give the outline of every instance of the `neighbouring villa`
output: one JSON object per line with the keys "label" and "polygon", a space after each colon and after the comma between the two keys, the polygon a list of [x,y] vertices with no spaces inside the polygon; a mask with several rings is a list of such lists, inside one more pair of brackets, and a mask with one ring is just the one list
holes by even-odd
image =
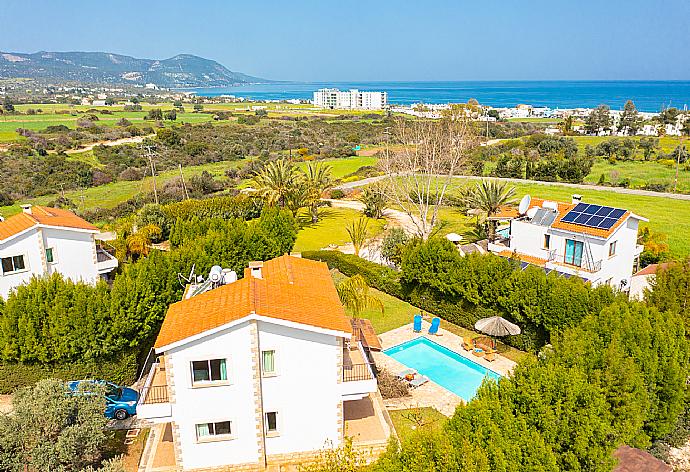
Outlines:
{"label": "neighbouring villa", "polygon": [[536,265],[549,272],[553,271],[568,277],[577,276],[595,286],[606,284],[624,291],[629,290],[631,278],[638,264],[640,255],[644,248],[637,241],[639,222],[649,220],[628,210],[582,202],[581,196],[574,195],[571,204],[526,197],[522,201],[519,208],[505,207],[490,219],[502,222],[508,222],[509,226],[498,230],[498,239],[488,244],[488,250],[501,256],[519,258],[523,269],[529,265]]}
{"label": "neighbouring villa", "polygon": [[356,445],[384,450],[391,430],[377,388],[376,371],[366,341],[368,335],[346,316],[327,266],[323,263],[286,255],[269,261],[251,263],[240,280],[228,279],[229,283],[188,287],[183,300],[170,305],[154,347],[157,358],[146,375],[137,417],[155,422],[147,446],[153,467],[173,466],[178,470],[211,469],[256,470],[293,464],[313,457],[325,447],[338,447],[346,435],[354,437]]}
{"label": "neighbouring villa", "polygon": [[96,237],[100,232],[98,228],[68,210],[28,205],[22,205],[23,211],[4,220],[0,217],[0,296],[6,298],[13,288],[28,282],[35,276],[48,276],[54,273],[59,273],[72,280],[94,283],[101,277],[113,271],[118,265],[118,260],[96,243]]}

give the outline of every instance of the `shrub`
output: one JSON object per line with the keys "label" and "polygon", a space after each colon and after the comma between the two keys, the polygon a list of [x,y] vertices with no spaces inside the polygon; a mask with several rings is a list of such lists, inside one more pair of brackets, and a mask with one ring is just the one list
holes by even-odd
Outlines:
{"label": "shrub", "polygon": [[405,397],[410,395],[409,391],[410,387],[409,384],[390,373],[388,370],[380,369],[377,375],[377,379],[379,390],[383,399],[389,399]]}

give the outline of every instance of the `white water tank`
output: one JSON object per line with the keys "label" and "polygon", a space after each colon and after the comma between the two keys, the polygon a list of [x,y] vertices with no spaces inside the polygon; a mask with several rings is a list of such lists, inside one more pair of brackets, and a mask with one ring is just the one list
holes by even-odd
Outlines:
{"label": "white water tank", "polygon": [[542,205],[544,209],[545,208],[550,209],[554,211],[558,211],[558,206],[557,202],[551,201],[544,201]]}
{"label": "white water tank", "polygon": [[223,284],[229,284],[234,282],[238,280],[237,274],[235,271],[228,269],[223,269]]}
{"label": "white water tank", "polygon": [[209,278],[212,283],[218,283],[222,281],[223,277],[223,272],[221,267],[217,265],[214,265],[211,269],[209,273]]}

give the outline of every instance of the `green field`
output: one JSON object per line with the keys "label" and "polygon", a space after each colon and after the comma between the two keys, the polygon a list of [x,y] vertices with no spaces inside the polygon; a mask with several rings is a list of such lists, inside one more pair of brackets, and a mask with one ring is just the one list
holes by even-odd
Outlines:
{"label": "green field", "polygon": [[[318,163],[323,162],[332,167],[332,178],[339,179],[356,171],[363,166],[372,166],[376,164],[377,159],[373,157],[363,156],[355,156],[351,157],[343,158],[332,160],[312,161]],[[295,165],[299,168],[305,169],[309,162],[300,162]]]}
{"label": "green field", "polygon": [[[600,136],[572,136],[580,149],[583,151],[586,145],[595,146],[605,141],[613,139],[631,139],[637,141],[643,138],[639,136],[631,137],[622,137]],[[667,153],[673,150],[680,142],[680,137],[664,136],[659,138],[659,144],[662,151]]]}
{"label": "green field", "polygon": [[[351,241],[345,227],[353,221],[363,216],[361,212],[345,208],[338,208],[322,207],[319,212],[320,218],[318,223],[313,224],[304,209],[299,215],[301,226],[294,249],[297,252],[318,250],[326,248],[330,245],[342,245]],[[369,219],[368,230],[369,238],[376,236],[382,232],[385,224],[385,220]]]}
{"label": "green field", "polygon": [[[594,184],[598,183],[601,175],[604,175],[606,182],[613,183],[625,179],[629,179],[631,188],[641,188],[648,184],[665,184],[670,186],[669,190],[673,190],[676,173],[676,166],[669,166],[656,161],[619,161],[613,164],[604,159],[598,158],[595,162],[590,173],[585,179],[585,183],[590,183]],[[677,191],[684,193],[690,192],[690,171],[685,169],[685,165],[681,165],[678,174],[678,182]]]}

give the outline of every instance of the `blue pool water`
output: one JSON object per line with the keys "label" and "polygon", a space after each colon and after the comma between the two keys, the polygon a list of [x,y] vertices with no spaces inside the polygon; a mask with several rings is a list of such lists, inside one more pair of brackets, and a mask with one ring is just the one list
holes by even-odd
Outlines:
{"label": "blue pool water", "polygon": [[432,381],[461,397],[465,401],[471,400],[475,395],[484,378],[488,377],[497,381],[501,376],[495,372],[483,367],[472,361],[424,337],[420,337],[387,349],[383,352],[408,367],[415,369],[419,373],[426,376]]}

